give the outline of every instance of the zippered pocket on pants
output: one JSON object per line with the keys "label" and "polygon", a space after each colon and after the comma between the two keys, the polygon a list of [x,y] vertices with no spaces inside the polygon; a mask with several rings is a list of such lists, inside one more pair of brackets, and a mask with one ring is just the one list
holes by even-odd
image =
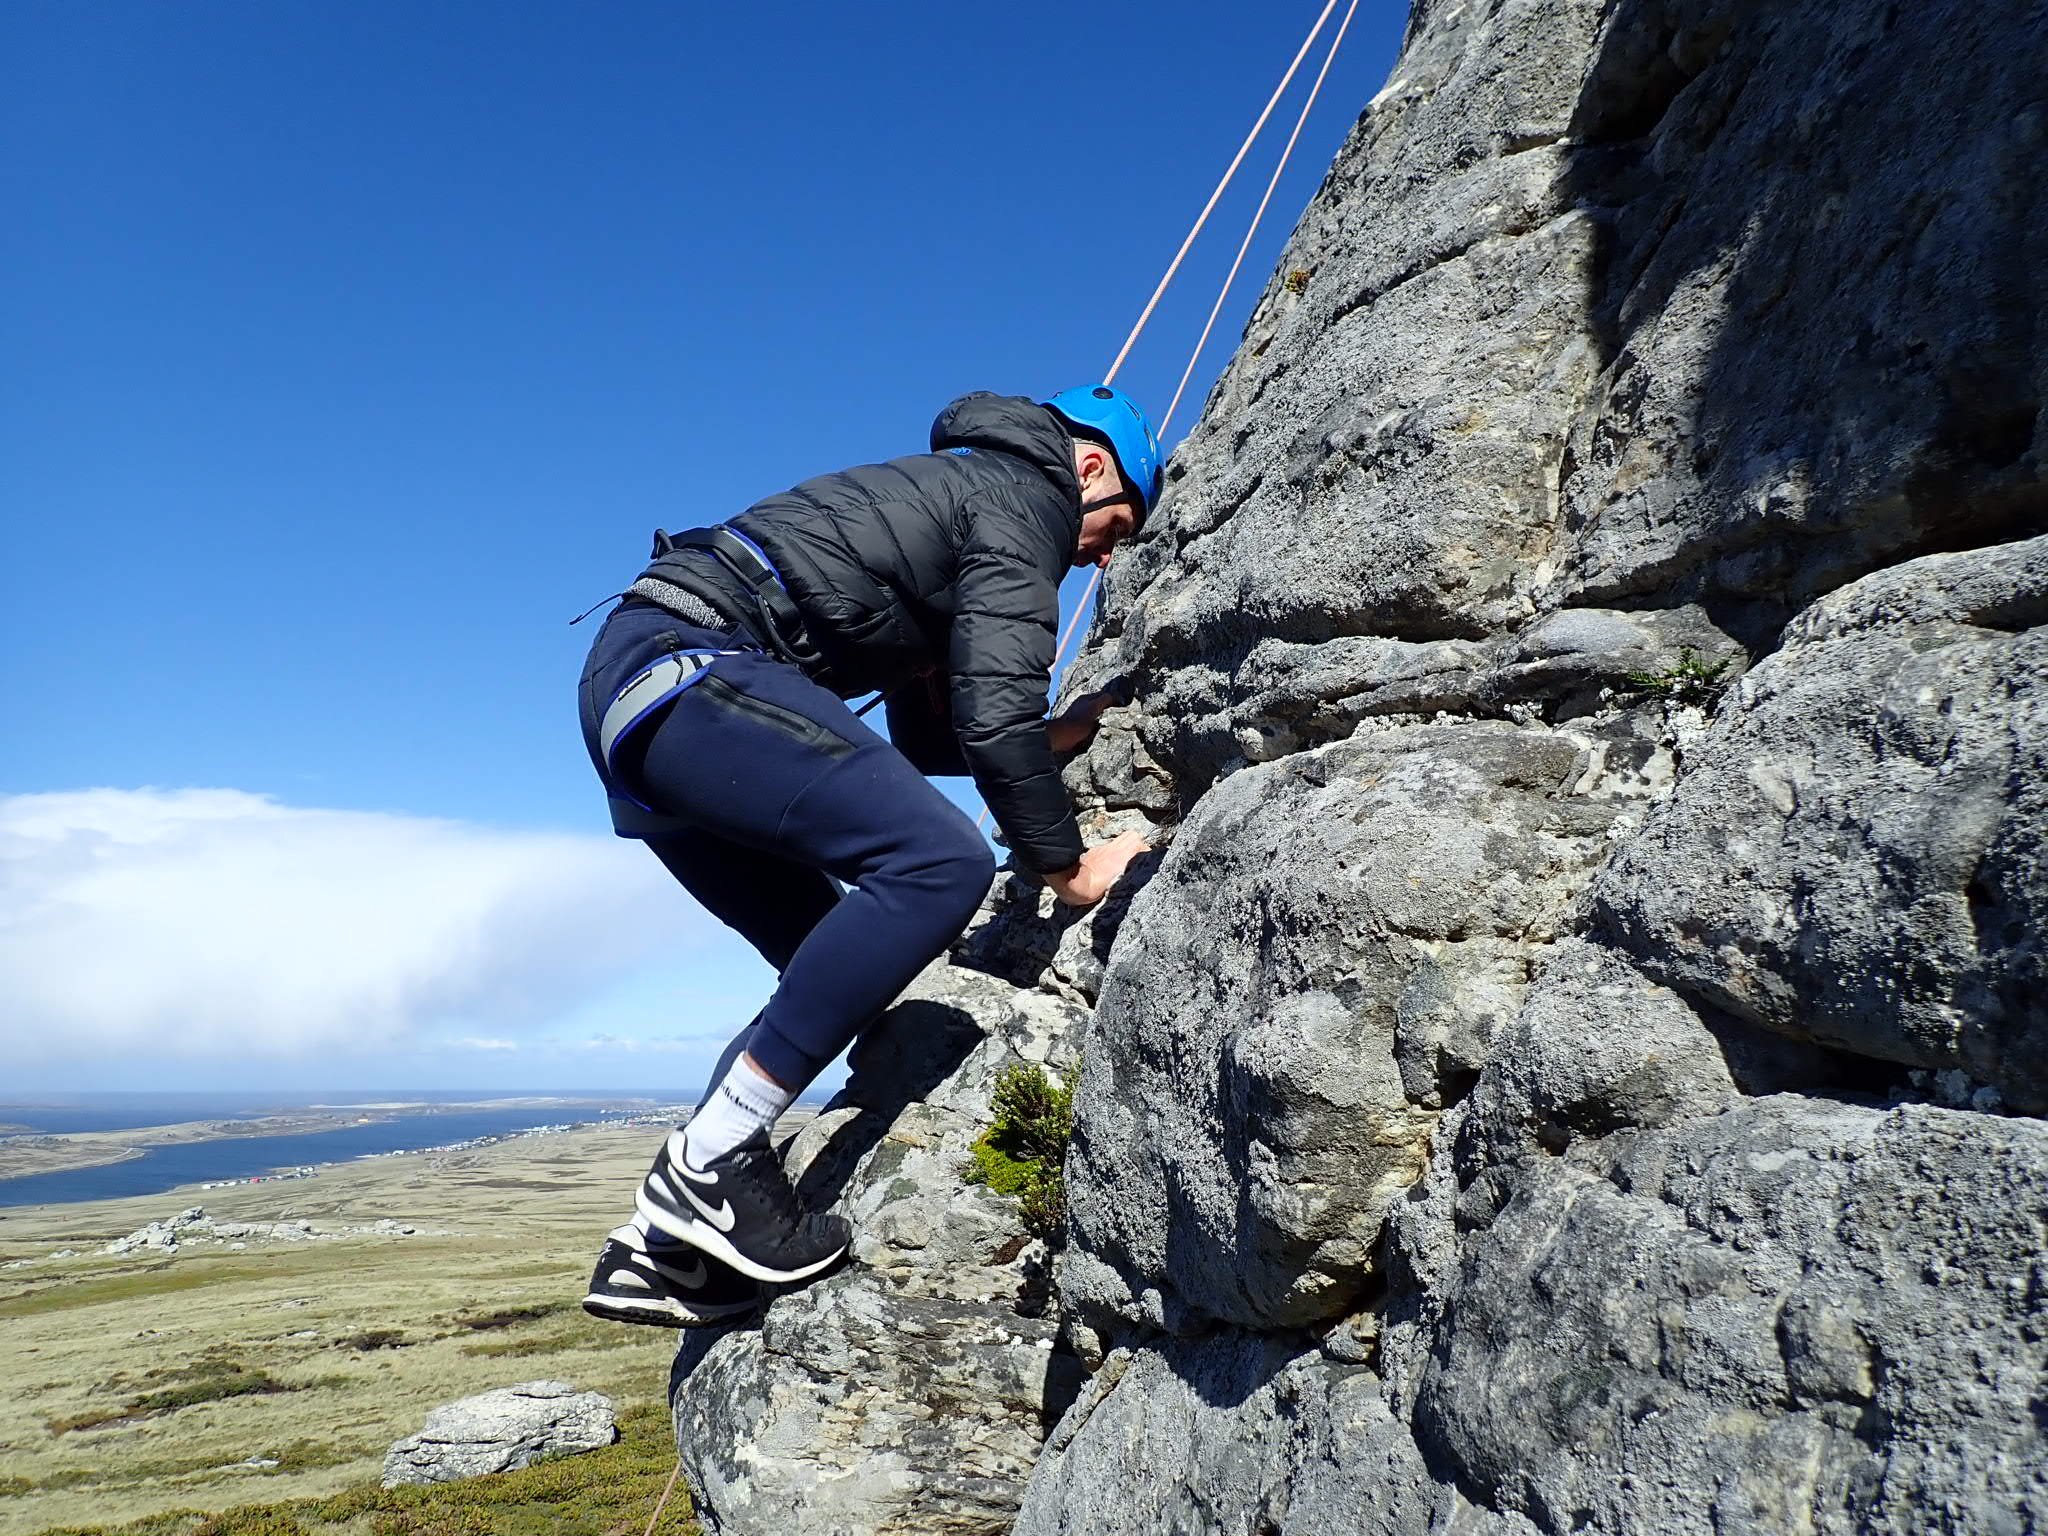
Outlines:
{"label": "zippered pocket on pants", "polygon": [[749,719],[809,749],[831,758],[850,756],[857,746],[801,712],[750,695],[732,686],[713,672],[704,676],[693,690],[704,702]]}

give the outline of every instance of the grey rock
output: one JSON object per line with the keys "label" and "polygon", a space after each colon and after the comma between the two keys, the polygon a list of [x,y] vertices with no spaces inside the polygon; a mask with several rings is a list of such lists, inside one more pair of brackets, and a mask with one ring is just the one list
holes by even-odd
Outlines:
{"label": "grey rock", "polygon": [[1122,927],[1084,1059],[1068,1178],[1074,1249],[1063,1275],[1064,1300],[1077,1319],[1099,1330],[1127,1323],[1185,1333],[1220,1321],[1250,1328],[1301,1325],[1348,1311],[1373,1271],[1373,1245],[1386,1210],[1420,1174],[1437,1110],[1485,1061],[1489,1036],[1519,1009],[1529,960],[1607,845],[1617,806],[1574,791],[1590,753],[1584,740],[1539,728],[1479,723],[1388,729],[1239,773],[1207,794]]}
{"label": "grey rock", "polygon": [[[1917,573],[1902,567],[1868,595],[1850,588],[1797,628],[1798,639],[1752,672],[1695,750],[1673,796],[1600,874],[1591,893],[1594,924],[1651,975],[1711,1005],[1780,1032],[1893,1062],[1962,1072],[2028,1112],[2048,1111],[2048,966],[2041,947],[2048,922],[2048,626],[2019,632],[1974,627],[1901,604],[1895,593]],[[2007,610],[2048,600],[2048,539],[2020,551],[1992,551],[1984,559],[2006,578]],[[1975,558],[1949,555],[1921,578],[1969,576]]]}
{"label": "grey rock", "polygon": [[1480,1079],[1472,1099],[1479,1111],[1464,1127],[1467,1138],[1494,1137],[1483,1163],[1512,1161],[1536,1147],[1557,1155],[1574,1143],[1635,1129],[1658,1128],[1718,1113],[1736,1102],[1740,1092],[1725,1044],[1678,995],[1647,980],[1611,951],[1569,938],[1544,955],[1522,1011],[1495,1042],[1494,1064]]}
{"label": "grey rock", "polygon": [[[1397,1243],[1412,1246],[1427,1326],[1392,1337],[1384,1353],[1406,1357],[1391,1373],[1414,1387],[1415,1427],[1476,1499],[1530,1516],[1544,1531],[2030,1530],[2048,1515],[2048,1465],[2032,1410],[2047,1363],[2038,1225],[2048,1210],[2048,1126],[1912,1105],[1890,1111],[1778,1094],[1687,1124],[1574,1143],[1563,1156],[1537,1152],[1513,1163],[1477,1154],[1499,1146],[1507,1126],[1461,1136],[1451,1206],[1398,1228]],[[1447,1217],[1464,1230],[1453,1266],[1429,1255]],[[1475,1098],[1474,1120],[1510,1111],[1511,1100]]]}
{"label": "grey rock", "polygon": [[541,1380],[489,1391],[433,1409],[420,1433],[396,1441],[385,1456],[383,1487],[444,1482],[526,1467],[545,1459],[603,1448],[616,1441],[617,1431],[611,1399],[594,1392],[583,1392],[564,1382]]}
{"label": "grey rock", "polygon": [[1167,1342],[1113,1355],[1057,1427],[1016,1522],[1017,1536],[1174,1536],[1190,1532],[1285,1536],[1424,1536],[1454,1509],[1455,1493],[1436,1482],[1374,1372],[1282,1338],[1230,1332],[1213,1340]]}
{"label": "grey rock", "polygon": [[1713,671],[1730,683],[1749,662],[1745,649],[1719,630],[1695,604],[1673,608],[1624,611],[1574,608],[1556,611],[1524,628],[1504,650],[1487,683],[1486,702],[1495,706],[1521,698],[1548,701],[1547,717],[1560,720],[1595,713],[1607,705],[1613,695],[1644,692],[1643,681],[1669,676],[1688,665]]}
{"label": "grey rock", "polygon": [[1371,636],[1341,636],[1313,644],[1263,638],[1241,655],[1206,658],[1177,667],[1165,679],[1141,725],[1158,760],[1172,766],[1180,793],[1199,792],[1215,779],[1244,766],[1347,737],[1365,719],[1381,716],[1431,716],[1440,711],[1473,712],[1482,691],[1492,654],[1486,646],[1466,640],[1415,642]]}
{"label": "grey rock", "polygon": [[774,1298],[756,1325],[694,1332],[683,1339],[670,1386],[684,1468],[708,1530],[781,1536],[890,1530],[1007,1531],[1045,1432],[1077,1388],[1082,1366],[1069,1350],[1056,1347],[1051,1255],[1025,1231],[1016,1201],[964,1180],[972,1143],[987,1125],[995,1083],[1006,1068],[1030,1063],[1057,1076],[1072,1068],[1083,1009],[1051,994],[941,960],[852,1051],[846,1088],[789,1141],[784,1159],[806,1204],[840,1210],[855,1222],[854,1265],[825,1281]]}
{"label": "grey rock", "polygon": [[[2048,21],[2027,0],[1897,11],[1847,0],[1778,5],[1643,0],[1606,9],[1574,121],[1570,195],[1606,220],[1608,270],[1595,299],[1605,361],[1593,395],[1574,423],[1559,497],[1569,525],[1554,590],[1567,603],[1604,603],[1629,594],[1693,594],[1718,606],[1747,638],[1763,639],[1796,608],[1846,581],[1920,552],[2037,531],[2043,514],[2041,273],[2048,217],[2030,188],[2048,132],[2037,86],[2048,63]],[[1947,124],[1931,132],[1926,106],[1939,101]]]}
{"label": "grey rock", "polygon": [[1047,1425],[1079,1384],[1079,1363],[1048,1348],[1053,1325],[980,1302],[958,1303],[883,1287],[851,1270],[776,1301],[758,1327],[687,1336],[675,1366],[677,1435],[704,1525],[719,1533],[908,1531],[999,1532],[1008,1530]]}
{"label": "grey rock", "polygon": [[1787,646],[1807,645],[1883,628],[1944,623],[2015,633],[2048,625],[2048,534],[2038,538],[1992,547],[1926,557],[1891,567],[1828,594],[1790,621],[1782,638]]}

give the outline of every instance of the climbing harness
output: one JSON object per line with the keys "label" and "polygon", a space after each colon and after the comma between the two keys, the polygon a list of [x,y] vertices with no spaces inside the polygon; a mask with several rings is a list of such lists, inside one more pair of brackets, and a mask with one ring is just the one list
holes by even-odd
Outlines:
{"label": "climbing harness", "polygon": [[[653,563],[628,592],[651,602],[694,624],[724,628],[727,620],[697,595],[663,578],[689,550],[704,550],[742,585],[755,620],[754,630],[777,657],[817,677],[826,669],[773,562],[755,542],[726,524],[670,534],[658,528],[653,535]],[[623,796],[644,811],[654,810],[631,792],[617,773],[617,753],[635,731],[699,680],[717,656],[741,654],[737,649],[672,651],[638,672],[616,692],[601,716],[599,747],[604,767]]]}
{"label": "climbing harness", "polygon": [[755,542],[725,523],[670,535],[657,528],[654,537],[654,562],[640,579],[661,580],[667,572],[678,570],[679,551],[703,549],[741,584],[756,617],[760,636],[777,656],[819,679],[824,671],[821,655],[809,637],[800,613],[774,563]]}
{"label": "climbing harness", "polygon": [[[599,731],[599,749],[607,773],[617,784],[615,757],[620,746],[644,722],[702,678],[718,656],[741,654],[733,650],[666,653],[633,676],[614,696],[602,715]],[[622,788],[627,797],[645,811],[653,809]]]}

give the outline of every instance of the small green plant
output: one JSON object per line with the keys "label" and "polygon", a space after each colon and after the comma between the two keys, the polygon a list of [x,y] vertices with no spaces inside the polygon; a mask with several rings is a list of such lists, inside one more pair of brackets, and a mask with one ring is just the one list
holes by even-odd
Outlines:
{"label": "small green plant", "polygon": [[1074,1082],[1071,1076],[1057,1082],[1036,1066],[1018,1065],[1005,1069],[992,1096],[993,1124],[974,1142],[967,1180],[1019,1198],[1027,1230],[1052,1245],[1061,1241],[1065,1219],[1064,1162],[1072,1131]]}
{"label": "small green plant", "polygon": [[1285,285],[1288,291],[1296,295],[1304,293],[1312,275],[1309,270],[1297,268],[1290,270],[1285,280]]}
{"label": "small green plant", "polygon": [[1723,689],[1722,678],[1732,664],[1727,658],[1709,664],[1690,647],[1683,647],[1677,663],[1663,672],[1636,672],[1627,674],[1626,681],[1636,691],[1671,702],[1685,705],[1710,706]]}

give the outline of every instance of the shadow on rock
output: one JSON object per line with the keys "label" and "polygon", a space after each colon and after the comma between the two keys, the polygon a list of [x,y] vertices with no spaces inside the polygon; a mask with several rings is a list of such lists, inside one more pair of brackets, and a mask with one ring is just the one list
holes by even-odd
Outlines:
{"label": "shadow on rock", "polygon": [[924,1100],[953,1076],[984,1037],[984,1029],[962,1008],[933,1000],[915,999],[901,1003],[857,1042],[849,1056],[849,1079],[821,1113],[828,1116],[850,1109],[858,1112],[839,1127],[802,1173],[796,1188],[804,1206],[821,1210],[837,1202],[860,1163],[908,1106]]}
{"label": "shadow on rock", "polygon": [[1571,125],[1565,198],[1598,226],[1591,313],[1602,373],[1559,469],[1571,603],[1702,602],[1717,624],[1761,654],[1790,616],[1820,594],[1901,559],[2025,536],[2048,511],[2035,457],[2043,429],[2037,332],[2048,209],[2035,193],[2048,122],[2033,104],[2048,57],[2048,25],[2026,0],[1989,0],[1981,6],[1769,5],[1760,0],[1617,0],[1609,6]]}

